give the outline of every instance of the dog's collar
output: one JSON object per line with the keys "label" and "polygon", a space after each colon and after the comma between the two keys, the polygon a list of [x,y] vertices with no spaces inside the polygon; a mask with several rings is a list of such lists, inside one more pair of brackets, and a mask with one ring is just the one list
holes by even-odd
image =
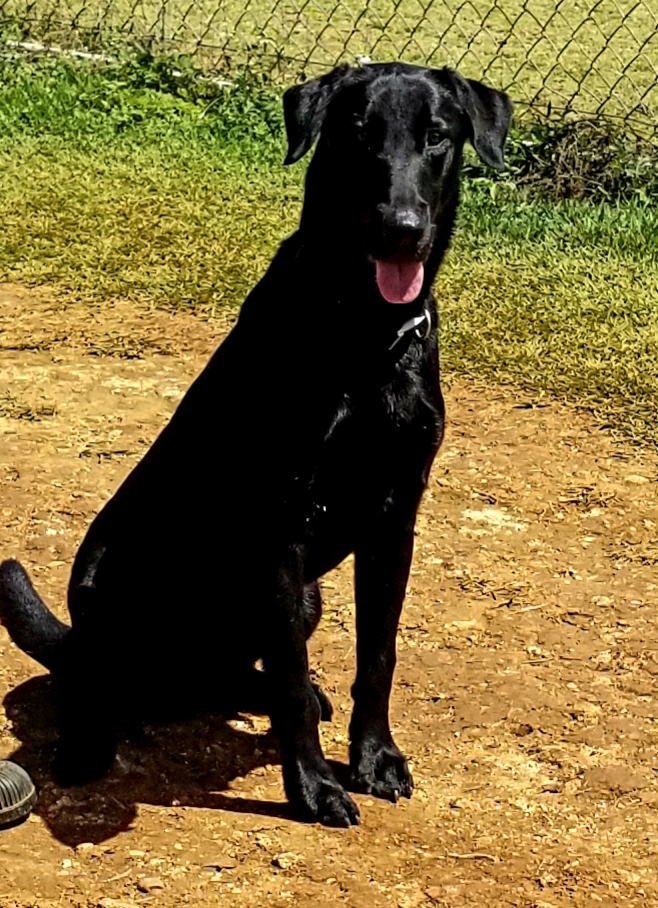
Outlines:
{"label": "dog's collar", "polygon": [[426,339],[429,335],[431,328],[431,320],[430,313],[425,309],[422,314],[414,317],[406,321],[397,332],[397,336],[389,348],[389,352],[393,350],[396,346],[408,332],[413,331],[417,338],[422,339]]}

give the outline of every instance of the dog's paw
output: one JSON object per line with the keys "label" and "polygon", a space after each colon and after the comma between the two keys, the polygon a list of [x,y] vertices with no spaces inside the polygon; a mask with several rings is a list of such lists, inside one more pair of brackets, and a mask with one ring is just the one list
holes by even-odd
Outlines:
{"label": "dog's paw", "polygon": [[320,720],[324,722],[330,722],[333,716],[333,707],[331,702],[328,697],[320,687],[316,684],[312,684],[313,689],[320,707]]}
{"label": "dog's paw", "polygon": [[399,797],[411,798],[414,786],[413,779],[406,759],[393,741],[389,740],[383,742],[369,741],[357,746],[353,745],[351,751],[351,787],[354,791],[375,796],[396,803]]}
{"label": "dog's paw", "polygon": [[306,820],[317,821],[326,826],[346,828],[358,825],[360,817],[359,810],[350,796],[335,778],[328,764],[324,763],[312,769],[303,769],[297,766],[292,780],[291,774],[284,771],[285,788],[293,810]]}
{"label": "dog's paw", "polygon": [[322,825],[345,828],[358,825],[360,821],[360,814],[357,806],[348,793],[336,782],[328,782],[324,780],[316,797],[316,818]]}
{"label": "dog's paw", "polygon": [[58,784],[64,787],[82,785],[99,779],[109,770],[115,760],[116,750],[113,740],[86,740],[75,737],[62,737],[58,743],[53,765],[53,774]]}

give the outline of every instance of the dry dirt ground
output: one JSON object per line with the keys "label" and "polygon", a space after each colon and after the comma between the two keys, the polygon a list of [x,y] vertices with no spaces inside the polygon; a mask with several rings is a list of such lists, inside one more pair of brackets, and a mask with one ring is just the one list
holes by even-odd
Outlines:
{"label": "dry dirt ground", "polygon": [[[48,775],[54,737],[52,694],[47,676],[0,632],[0,686],[5,706],[0,718],[0,757],[14,757],[32,773],[40,790],[39,805],[29,822],[0,834],[0,906],[206,906],[434,906],[583,906],[658,905],[656,862],[658,814],[658,633],[655,604],[658,581],[658,459],[653,452],[627,448],[570,406],[459,380],[447,389],[449,429],[420,514],[415,561],[399,638],[399,662],[391,704],[396,738],[411,759],[417,786],[412,802],[394,806],[359,796],[363,824],[358,830],[333,831],[291,820],[283,796],[276,746],[263,719],[202,717],[132,730],[125,736],[113,771],[101,783],[64,791]],[[8,284],[0,288],[0,554],[21,558],[60,617],[72,556],[91,519],[154,438],[226,329],[220,320],[142,309],[126,303],[88,307]],[[345,762],[354,646],[350,563],[324,580],[325,615],[311,647],[312,665],[336,707],[335,720],[321,730],[328,756]]]}

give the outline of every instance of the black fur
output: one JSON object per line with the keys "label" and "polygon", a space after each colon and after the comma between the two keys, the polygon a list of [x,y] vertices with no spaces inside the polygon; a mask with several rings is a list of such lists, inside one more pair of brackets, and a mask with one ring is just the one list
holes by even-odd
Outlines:
{"label": "black fur", "polygon": [[[484,161],[500,167],[512,108],[507,96],[448,71],[385,63],[356,69],[346,67],[287,91],[284,101],[291,164],[319,142],[308,172],[300,229],[284,242],[268,270],[244,304],[237,324],[185,396],[168,426],[93,523],[75,558],[69,590],[70,629],[51,616],[17,562],[5,562],[0,571],[0,613],[14,641],[58,676],[62,694],[62,733],[55,766],[59,779],[77,784],[102,774],[114,760],[116,727],[130,705],[139,712],[158,702],[250,704],[268,712],[280,741],[286,792],[299,814],[344,827],[358,822],[358,808],[334,776],[319,747],[318,719],[331,716],[328,701],[310,682],[306,646],[322,611],[317,579],[354,551],[358,666],[353,691],[350,755],[353,788],[392,800],[412,793],[410,769],[389,732],[388,704],[395,662],[395,638],[411,562],[416,511],[443,434],[444,412],[439,383],[436,309],[430,288],[451,237],[458,200],[458,178],[463,142],[470,139]],[[423,289],[414,301],[398,305],[385,302],[375,281],[375,262],[424,263]],[[428,321],[393,345],[404,322],[422,314]]]}

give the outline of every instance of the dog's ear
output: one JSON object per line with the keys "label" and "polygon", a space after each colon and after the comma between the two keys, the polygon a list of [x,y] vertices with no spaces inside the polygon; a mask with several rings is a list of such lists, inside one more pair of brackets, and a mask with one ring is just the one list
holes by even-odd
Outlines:
{"label": "dog's ear", "polygon": [[283,97],[284,118],[288,142],[288,151],[283,165],[290,165],[301,159],[308,151],[318,137],[331,99],[344,83],[352,71],[348,64],[343,64],[324,76],[287,89]]}
{"label": "dog's ear", "polygon": [[489,87],[477,81],[464,78],[458,72],[448,70],[458,101],[470,121],[471,131],[469,138],[481,160],[498,170],[504,167],[504,147],[511,121],[513,106],[509,96],[503,92]]}

